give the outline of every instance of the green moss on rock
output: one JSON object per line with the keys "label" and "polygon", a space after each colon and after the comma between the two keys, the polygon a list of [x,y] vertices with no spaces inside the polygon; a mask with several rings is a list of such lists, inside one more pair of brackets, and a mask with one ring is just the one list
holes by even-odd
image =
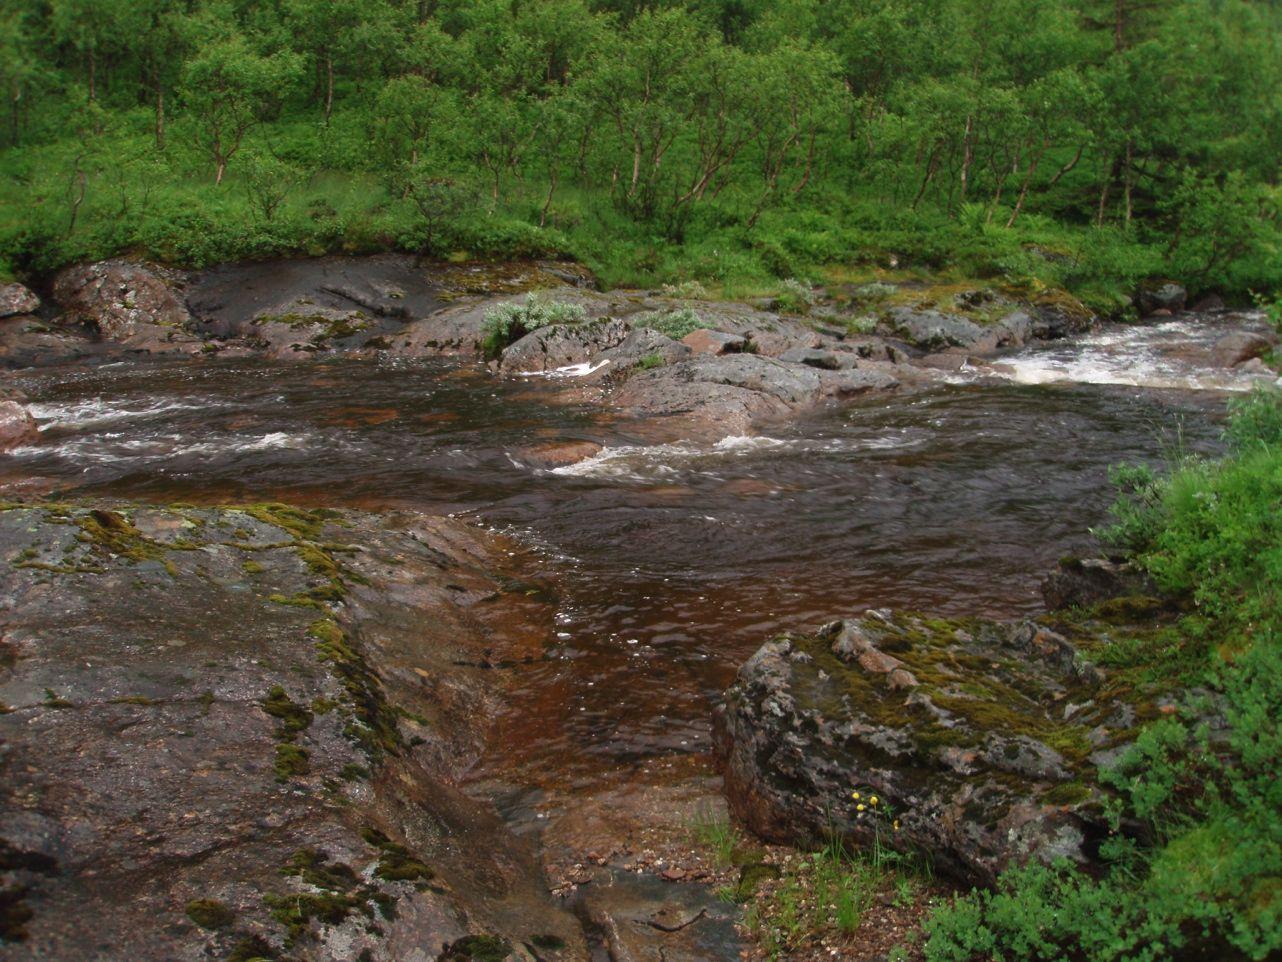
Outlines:
{"label": "green moss on rock", "polygon": [[188,902],[185,907],[185,913],[191,921],[202,928],[209,930],[215,930],[229,927],[235,921],[236,915],[234,911],[223,902],[213,899],[196,899]]}
{"label": "green moss on rock", "polygon": [[308,774],[310,770],[309,754],[305,749],[290,743],[281,743],[276,746],[276,755],[274,767],[278,781],[285,781],[292,777]]}
{"label": "green moss on rock", "polygon": [[458,940],[446,947],[436,962],[503,962],[511,952],[511,945],[507,940],[491,935],[470,935]]}

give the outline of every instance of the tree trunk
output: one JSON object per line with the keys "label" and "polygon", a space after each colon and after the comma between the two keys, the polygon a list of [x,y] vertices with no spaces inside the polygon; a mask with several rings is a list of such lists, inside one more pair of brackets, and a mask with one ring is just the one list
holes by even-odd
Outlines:
{"label": "tree trunk", "polygon": [[1109,164],[1109,171],[1105,178],[1099,195],[1096,222],[1097,227],[1103,225],[1106,207],[1113,180],[1116,174],[1117,168],[1117,160],[1111,160]]}
{"label": "tree trunk", "polygon": [[1040,148],[1031,159],[1020,189],[1015,206],[1005,226],[1008,228],[1012,227],[1022,209],[1028,190],[1041,158],[1048,146],[1048,141],[1044,138]]}
{"label": "tree trunk", "polygon": [[812,127],[809,138],[802,177],[798,184],[793,188],[792,193],[794,196],[800,193],[808,184],[811,178],[813,171],[813,162],[817,132],[816,128]]}
{"label": "tree trunk", "polygon": [[330,120],[332,112],[334,88],[334,71],[332,55],[326,55],[326,88],[324,106],[324,122],[327,128],[330,124]]}
{"label": "tree trunk", "polygon": [[1132,195],[1132,177],[1133,143],[1129,138],[1126,144],[1125,165],[1123,172],[1125,223],[1129,228],[1131,222],[1133,210]]}
{"label": "tree trunk", "polygon": [[216,159],[216,172],[215,185],[220,185],[223,179],[227,163],[227,158],[219,155]]}
{"label": "tree trunk", "polygon": [[156,98],[155,121],[155,142],[158,150],[164,150],[166,129],[165,100],[164,91],[157,76],[153,73],[153,79],[155,84]]}
{"label": "tree trunk", "polygon": [[76,159],[75,176],[78,188],[71,205],[71,212],[67,232],[67,237],[73,233],[77,222],[78,212],[85,198],[87,190],[87,175],[80,167],[80,158]]}
{"label": "tree trunk", "polygon": [[541,230],[546,224],[547,218],[558,183],[558,174],[555,165],[549,166],[549,186],[544,203],[541,210],[539,226]]}
{"label": "tree trunk", "polygon": [[11,130],[10,139],[11,145],[15,146],[18,144],[21,118],[21,113],[22,91],[21,86],[16,84],[14,88],[11,100],[11,107],[10,126]]}
{"label": "tree trunk", "polygon": [[930,182],[933,178],[937,170],[939,161],[938,154],[938,149],[932,151],[930,156],[926,173],[921,183],[918,191],[911,205],[911,209],[915,210],[922,199]]}
{"label": "tree trunk", "polygon": [[1084,149],[1085,144],[1079,144],[1074,157],[1057,171],[1055,175],[1049,180],[1047,187],[1052,186],[1060,180],[1065,175],[1073,170],[1081,159]]}
{"label": "tree trunk", "polygon": [[974,150],[973,138],[974,120],[973,115],[968,115],[966,119],[963,144],[963,157],[960,175],[960,189],[959,204],[965,204],[966,200],[970,170],[973,162]]}

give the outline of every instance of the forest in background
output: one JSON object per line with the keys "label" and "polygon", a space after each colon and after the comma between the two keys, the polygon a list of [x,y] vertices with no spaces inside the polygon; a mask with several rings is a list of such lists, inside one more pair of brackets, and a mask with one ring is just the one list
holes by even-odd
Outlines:
{"label": "forest in background", "polygon": [[697,280],[730,297],[767,289],[778,280],[913,269],[1070,287],[1101,313],[1122,313],[1138,279],[1161,276],[1237,298],[1282,287],[1278,178],[1282,153],[1282,4],[1258,0],[673,0],[0,0],[0,274],[30,278],[69,262],[125,253],[186,265],[296,253],[400,249],[450,257],[570,256],[586,262],[610,285]]}

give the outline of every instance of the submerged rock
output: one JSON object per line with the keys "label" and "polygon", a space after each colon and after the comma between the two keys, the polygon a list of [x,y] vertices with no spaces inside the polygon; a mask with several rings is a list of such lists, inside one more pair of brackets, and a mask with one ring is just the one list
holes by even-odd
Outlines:
{"label": "submerged rock", "polygon": [[736,816],[764,839],[781,842],[816,841],[832,833],[860,846],[878,845],[929,853],[940,868],[970,881],[990,883],[1003,868],[1032,859],[1066,858],[1090,866],[1106,829],[1092,754],[1126,738],[1135,714],[1101,692],[1102,675],[1062,636],[1033,622],[1006,624],[973,620],[934,620],[903,613],[872,611],[860,618],[833,622],[813,634],[789,634],[765,644],[741,669],[717,718],[717,750],[724,767],[727,797]]}
{"label": "submerged rock", "polygon": [[497,703],[480,670],[463,667],[494,647],[496,627],[551,617],[547,607],[487,572],[498,546],[461,523],[409,514],[373,516],[264,505],[222,508],[156,508],[103,505],[13,506],[0,510],[0,605],[6,613],[0,652],[0,889],[21,923],[6,935],[10,957],[159,962],[256,957],[386,961],[437,958],[443,945],[485,939],[519,953],[538,943],[540,959],[587,959],[579,923],[548,900],[534,854],[487,809],[452,787],[453,777],[475,761]]}

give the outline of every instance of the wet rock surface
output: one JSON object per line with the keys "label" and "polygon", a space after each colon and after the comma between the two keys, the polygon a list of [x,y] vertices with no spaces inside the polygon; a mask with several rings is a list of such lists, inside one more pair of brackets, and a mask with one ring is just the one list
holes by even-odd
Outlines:
{"label": "wet rock surface", "polygon": [[1137,293],[1137,303],[1140,313],[1145,316],[1152,315],[1159,311],[1165,311],[1171,314],[1177,313],[1184,309],[1187,299],[1187,292],[1183,286],[1172,280],[1154,280],[1141,285]]}
{"label": "wet rock surface", "polygon": [[0,319],[21,315],[30,315],[38,311],[41,305],[39,297],[23,285],[14,283],[0,285]]}
{"label": "wet rock surface", "polygon": [[65,326],[83,325],[102,339],[119,344],[125,351],[149,353],[194,352],[201,349],[202,339],[193,332],[191,315],[171,284],[181,279],[173,273],[168,282],[155,270],[126,261],[107,261],[67,269],[58,274],[53,280],[53,299],[63,312],[60,321]]}
{"label": "wet rock surface", "polygon": [[604,352],[621,346],[633,331],[622,319],[600,318],[583,324],[571,325],[551,325],[531,332],[503,351],[500,367],[505,373],[520,373],[548,371],[591,361]]}
{"label": "wet rock surface", "polygon": [[18,392],[8,388],[0,387],[0,453],[34,441],[38,436],[37,423],[24,402],[25,398]]}
{"label": "wet rock surface", "polygon": [[496,548],[477,532],[448,520],[299,510],[276,505],[229,508],[160,508],[101,505],[8,505],[0,513],[0,887],[17,926],[5,958],[113,960],[264,958],[435,960],[447,944],[501,947],[496,957],[583,959],[587,953],[578,921],[548,900],[535,855],[484,806],[465,798],[451,783],[476,757],[495,696],[472,664],[485,658],[498,620],[520,658],[520,624],[539,637],[547,606],[490,575]]}
{"label": "wet rock surface", "polygon": [[1136,711],[1103,689],[1104,676],[1064,636],[1032,621],[1008,624],[966,619],[945,621],[886,611],[869,611],[864,617],[835,622],[812,634],[787,635],[765,644],[741,669],[718,717],[717,747],[724,764],[727,797],[736,816],[764,839],[782,842],[823,839],[830,830],[859,846],[879,845],[931,853],[938,868],[964,880],[989,884],[1008,865],[1065,858],[1089,867],[1106,832],[1096,767],[1130,736]]}

